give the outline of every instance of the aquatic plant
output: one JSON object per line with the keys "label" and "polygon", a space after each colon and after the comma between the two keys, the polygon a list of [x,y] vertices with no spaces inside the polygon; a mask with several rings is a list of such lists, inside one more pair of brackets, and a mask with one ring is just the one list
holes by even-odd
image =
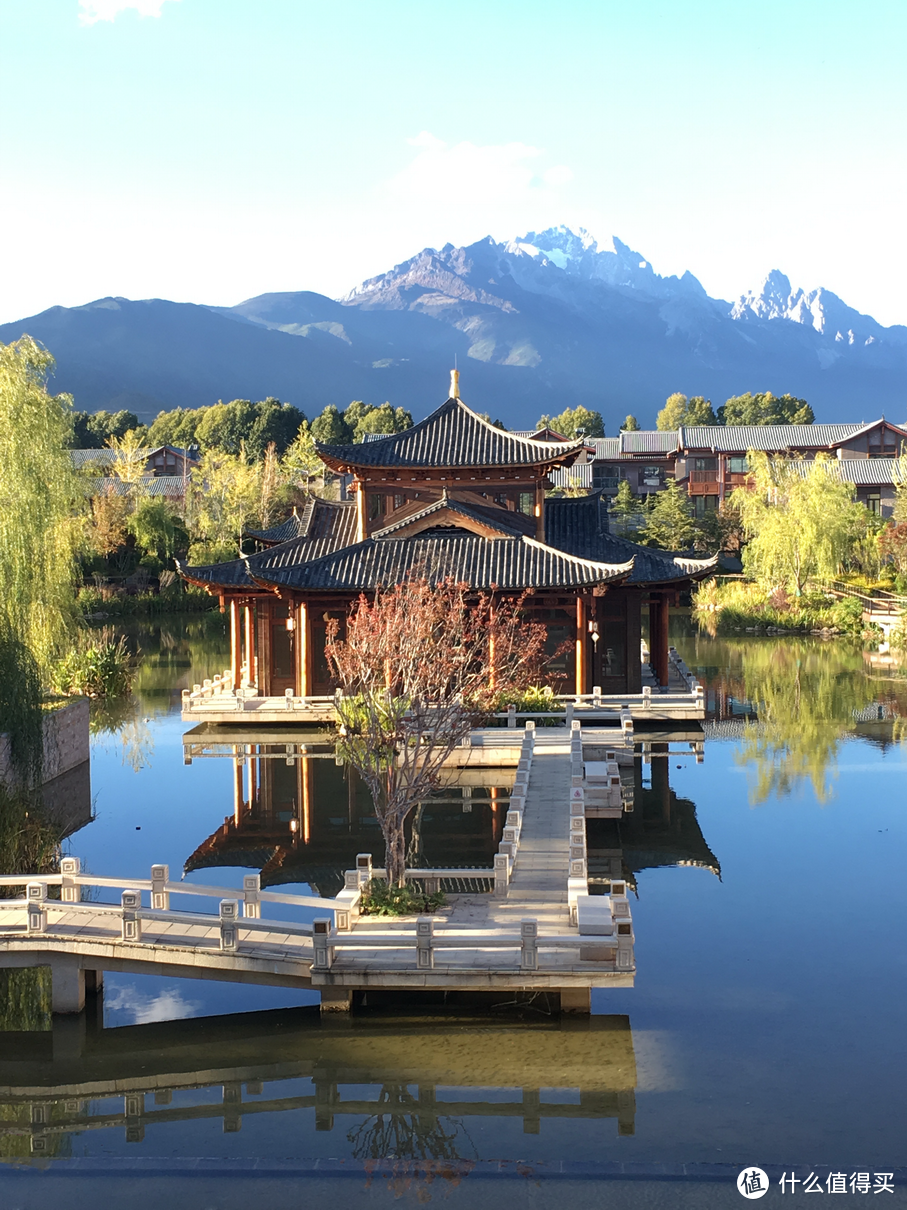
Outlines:
{"label": "aquatic plant", "polygon": [[78,695],[96,699],[121,697],[129,692],[134,678],[138,659],[129,649],[124,636],[115,637],[111,631],[106,629],[99,633],[81,631],[71,651],[57,662],[53,670],[53,683],[57,692],[69,696]]}

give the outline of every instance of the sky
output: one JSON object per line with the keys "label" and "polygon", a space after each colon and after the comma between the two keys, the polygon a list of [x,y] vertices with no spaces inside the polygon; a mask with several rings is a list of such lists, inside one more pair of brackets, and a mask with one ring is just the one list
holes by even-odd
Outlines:
{"label": "sky", "polygon": [[777,267],[805,289],[824,286],[885,324],[907,323],[907,163],[904,150],[907,79],[901,61],[907,26],[904,0],[759,0],[557,0],[317,0],[0,0],[0,212],[3,222],[0,323],[110,295],[230,305],[265,291],[312,290],[336,297],[429,246],[511,238],[555,224],[585,227],[603,242],[615,234],[665,274],[692,271],[713,296],[734,299]]}

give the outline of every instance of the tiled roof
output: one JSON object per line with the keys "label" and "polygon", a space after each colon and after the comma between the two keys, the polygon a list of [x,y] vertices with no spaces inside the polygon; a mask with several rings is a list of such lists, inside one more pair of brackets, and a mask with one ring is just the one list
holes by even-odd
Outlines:
{"label": "tiled roof", "polygon": [[414,468],[513,467],[535,467],[546,464],[570,462],[583,450],[583,439],[568,443],[534,441],[497,428],[468,408],[461,400],[452,398],[424,420],[407,430],[371,442],[346,445],[317,445],[318,452],[328,464],[335,467]]}
{"label": "tiled roof", "polygon": [[[112,465],[122,459],[122,455],[116,451],[108,448],[99,449],[73,449],[69,451],[73,466],[78,469],[84,466],[107,466]],[[173,453],[181,460],[185,457],[192,465],[198,460],[182,448],[169,446],[159,446],[136,449],[136,457],[140,456],[146,461],[154,455],[163,451]]]}
{"label": "tiled roof", "polygon": [[620,436],[622,455],[657,453],[664,454],[676,451],[678,447],[678,431],[639,430],[622,432]]}
{"label": "tiled roof", "polygon": [[522,514],[513,514],[501,508],[480,509],[449,498],[445,492],[440,499],[379,530],[373,532],[371,536],[375,538],[382,538],[393,535],[422,520],[446,511],[481,524],[508,536],[519,536],[522,528],[519,524],[513,524],[514,519]]}
{"label": "tiled roof", "polygon": [[833,443],[845,440],[866,428],[863,423],[845,424],[775,425],[753,426],[682,426],[679,431],[681,447],[686,450],[701,450],[744,453],[749,449],[780,452],[789,448],[827,448]]}
{"label": "tiled roof", "polygon": [[180,567],[180,572],[190,581],[215,587],[238,588],[255,588],[255,582],[248,575],[268,571],[273,567],[283,568],[319,558],[331,552],[350,545],[356,537],[356,503],[340,503],[314,498],[305,534],[242,559],[237,559],[214,565],[195,567]]}
{"label": "tiled roof", "polygon": [[323,538],[338,534],[346,535],[345,541],[352,541],[355,536],[355,502],[337,502],[309,494],[302,505],[295,509],[287,520],[265,530],[245,530],[246,536],[271,546],[300,537]]}
{"label": "tiled roof", "polygon": [[622,436],[608,438],[594,438],[589,440],[588,444],[594,447],[595,452],[594,455],[595,460],[605,460],[619,457],[621,452]]}
{"label": "tiled roof", "polygon": [[[891,458],[852,458],[848,459],[832,459],[820,464],[825,466],[828,472],[843,481],[858,486],[893,486],[904,482],[905,478],[897,459]],[[800,474],[807,475],[816,464],[813,460],[792,460],[791,466]]]}
{"label": "tiled roof", "polygon": [[[149,496],[182,497],[185,489],[185,479],[180,475],[164,476],[142,475],[135,485],[138,494]],[[131,487],[115,476],[92,479],[88,482],[87,490],[89,495],[109,495],[124,496],[130,493]]]}
{"label": "tiled roof", "polygon": [[584,497],[547,499],[545,508],[546,538],[549,545],[581,557],[613,564],[633,559],[633,570],[628,582],[632,584],[664,583],[699,576],[708,572],[716,565],[717,558],[699,559],[643,546],[609,533],[607,527],[607,506],[599,492]]}
{"label": "tiled roof", "polygon": [[410,539],[373,538],[309,562],[281,567],[270,565],[266,571],[253,570],[253,575],[264,584],[313,591],[368,591],[380,586],[390,586],[423,574],[435,583],[450,576],[476,589],[573,588],[624,580],[633,570],[632,559],[614,565],[578,558],[524,536],[491,540],[462,531],[426,532]]}

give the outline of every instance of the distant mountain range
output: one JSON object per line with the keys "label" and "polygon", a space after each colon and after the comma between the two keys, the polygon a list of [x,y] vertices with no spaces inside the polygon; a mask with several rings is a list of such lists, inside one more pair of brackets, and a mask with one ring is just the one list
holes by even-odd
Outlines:
{"label": "distant mountain range", "polygon": [[708,396],[717,404],[734,393],[768,390],[804,397],[823,421],[868,420],[882,413],[901,421],[907,413],[907,326],[884,327],[825,289],[794,292],[785,274],[773,270],[756,290],[732,302],[711,298],[693,275],[660,277],[647,260],[616,239],[600,247],[586,232],[557,227],[503,244],[487,238],[467,247],[427,249],[336,301],[312,292],[264,294],[231,308],[109,297],[78,307],[57,307],[0,328],[2,343],[27,332],[44,343],[58,360],[54,389],[72,392],[82,410],[129,408],[148,421],[162,408],[203,405],[220,399],[278,397],[313,415],[329,402],[344,406],[353,398],[405,406],[419,419],[446,397],[448,370],[458,358],[466,402],[516,428],[530,427],[539,415],[579,404],[602,411],[611,434],[629,411],[649,426],[671,391]]}

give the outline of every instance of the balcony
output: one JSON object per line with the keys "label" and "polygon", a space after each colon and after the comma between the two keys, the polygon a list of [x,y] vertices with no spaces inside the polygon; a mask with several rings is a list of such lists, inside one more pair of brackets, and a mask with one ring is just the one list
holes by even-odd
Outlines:
{"label": "balcony", "polygon": [[694,470],[690,472],[689,480],[691,484],[718,484],[718,472],[716,468],[712,470]]}

